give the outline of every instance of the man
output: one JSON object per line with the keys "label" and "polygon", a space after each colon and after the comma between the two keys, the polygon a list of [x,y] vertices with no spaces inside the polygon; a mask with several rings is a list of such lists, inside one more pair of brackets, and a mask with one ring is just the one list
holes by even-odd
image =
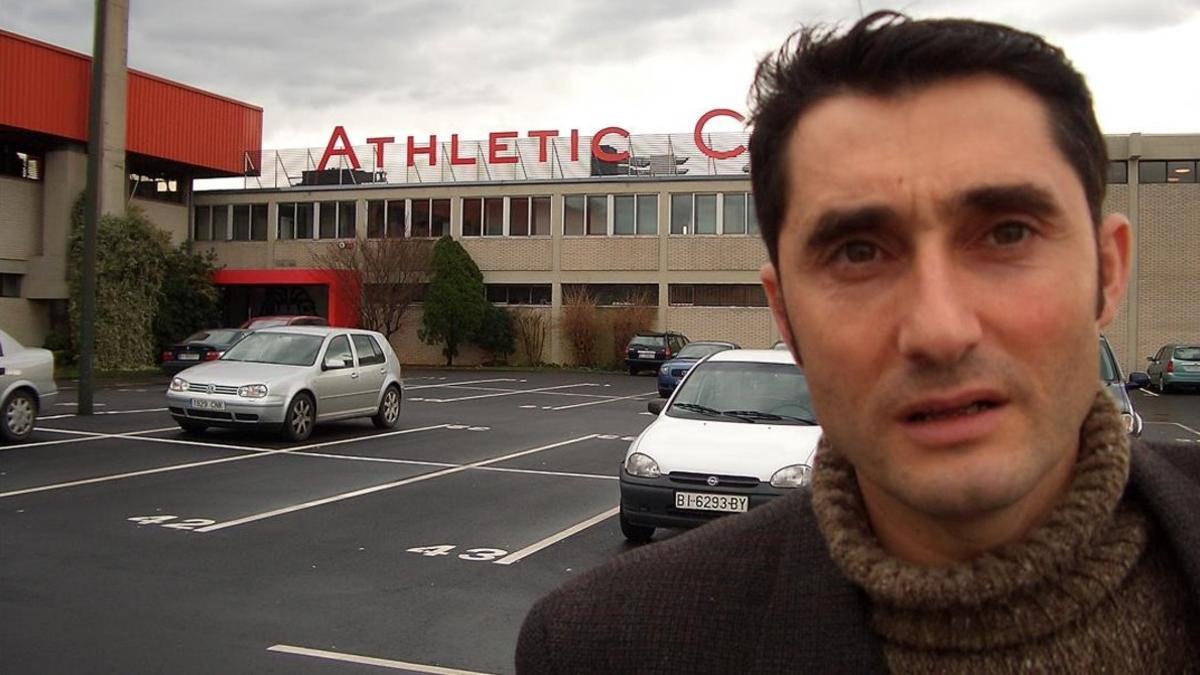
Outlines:
{"label": "man", "polygon": [[1130,444],[1119,416],[1095,378],[1099,330],[1110,322],[1122,300],[1130,266],[1132,229],[1123,215],[1101,215],[1107,157],[1086,86],[1059,50],[1035,36],[997,25],[957,20],[915,21],[887,12],[869,15],[844,34],[804,29],[760,65],[753,93],[752,173],[759,217],[770,260],[760,273],[776,322],[804,369],[823,430],[811,487],[750,512],[630,553],[573,580],[537,604],[527,618],[517,650],[518,672],[1196,672],[1200,666],[1200,452]]}

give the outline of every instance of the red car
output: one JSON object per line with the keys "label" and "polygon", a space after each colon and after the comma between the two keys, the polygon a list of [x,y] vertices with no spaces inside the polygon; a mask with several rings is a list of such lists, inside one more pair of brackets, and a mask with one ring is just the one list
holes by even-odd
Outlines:
{"label": "red car", "polygon": [[322,317],[310,315],[276,315],[274,316],[265,316],[253,317],[242,324],[241,328],[254,330],[284,326],[329,326],[328,320]]}

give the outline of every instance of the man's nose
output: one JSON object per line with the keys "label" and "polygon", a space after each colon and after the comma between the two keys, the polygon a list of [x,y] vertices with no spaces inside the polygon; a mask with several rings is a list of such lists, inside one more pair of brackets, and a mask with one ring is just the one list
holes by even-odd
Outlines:
{"label": "man's nose", "polygon": [[901,318],[898,339],[900,352],[909,359],[939,365],[953,365],[963,359],[979,342],[982,336],[982,328],[972,299],[972,289],[964,270],[959,270],[947,252],[926,250],[915,255],[911,272],[908,300],[901,300]]}

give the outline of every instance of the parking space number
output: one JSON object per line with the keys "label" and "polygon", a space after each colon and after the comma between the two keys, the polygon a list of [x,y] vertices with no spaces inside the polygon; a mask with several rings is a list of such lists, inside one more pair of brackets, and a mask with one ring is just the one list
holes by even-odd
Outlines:
{"label": "parking space number", "polygon": [[177,516],[171,515],[156,515],[154,516],[141,516],[131,517],[126,520],[142,525],[160,525],[166,528],[184,530],[194,530],[197,528],[214,524],[216,521],[208,519],[196,518],[179,520]]}
{"label": "parking space number", "polygon": [[[508,554],[506,550],[494,548],[470,548],[457,556],[460,560],[491,562],[502,558]],[[407,552],[420,554],[426,556],[432,557],[448,555],[458,547],[452,545],[438,545],[409,548]]]}

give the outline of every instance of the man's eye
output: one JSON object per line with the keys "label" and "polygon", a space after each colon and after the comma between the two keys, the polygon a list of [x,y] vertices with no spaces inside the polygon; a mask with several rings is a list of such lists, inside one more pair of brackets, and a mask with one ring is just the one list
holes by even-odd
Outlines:
{"label": "man's eye", "polygon": [[1024,223],[1016,221],[1009,221],[1001,224],[990,230],[987,236],[990,243],[1000,246],[1012,246],[1024,240],[1030,235],[1032,231],[1030,227]]}
{"label": "man's eye", "polygon": [[878,247],[872,243],[860,241],[854,241],[843,244],[838,251],[837,257],[842,260],[854,264],[859,264],[871,262],[879,257],[880,251]]}

